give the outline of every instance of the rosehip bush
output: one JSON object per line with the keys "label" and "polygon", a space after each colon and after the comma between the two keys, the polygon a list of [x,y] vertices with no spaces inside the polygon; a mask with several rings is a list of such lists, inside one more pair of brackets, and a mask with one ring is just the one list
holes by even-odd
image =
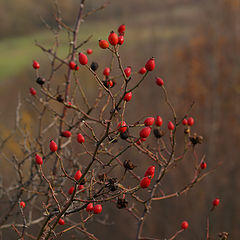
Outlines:
{"label": "rosehip bush", "polygon": [[[147,215],[152,211],[152,203],[170,198],[178,197],[187,192],[205,176],[207,164],[205,158],[198,158],[196,150],[198,145],[202,143],[204,137],[192,132],[196,125],[193,117],[188,116],[189,111],[177,115],[167,90],[167,79],[161,80],[154,72],[159,65],[158,57],[146,56],[145,61],[138,65],[133,62],[130,68],[123,60],[120,49],[124,48],[127,26],[123,24],[102,34],[106,38],[92,43],[92,48],[88,46],[89,39],[79,39],[79,29],[88,13],[84,13],[84,1],[81,2],[75,26],[68,26],[57,16],[56,21],[59,29],[63,28],[69,34],[69,53],[61,59],[57,50],[50,50],[37,42],[37,46],[47,53],[50,60],[51,72],[50,77],[44,75],[40,63],[34,60],[31,64],[35,75],[33,87],[30,88],[30,104],[37,114],[39,119],[35,123],[36,132],[34,136],[21,130],[25,143],[19,143],[23,149],[21,159],[17,159],[14,154],[10,160],[16,172],[17,183],[10,187],[8,191],[4,191],[5,197],[9,201],[4,212],[1,217],[1,228],[13,228],[19,239],[23,239],[29,236],[33,239],[57,239],[64,235],[70,240],[70,232],[75,231],[91,239],[97,239],[94,234],[89,232],[88,223],[94,222],[98,223],[97,219],[107,219],[108,210],[110,205],[133,216],[137,224],[135,239],[154,239],[146,236],[143,228]],[[168,173],[184,161],[186,152],[193,153],[195,164],[191,180],[175,192],[170,192],[166,195],[162,190],[162,181]],[[131,108],[132,98],[137,101],[137,89],[142,87],[144,81],[148,81],[149,87],[157,89],[165,104],[169,107],[169,116],[164,116],[157,107],[150,117],[146,115],[143,108],[135,109]],[[89,101],[87,92],[83,85],[81,80],[83,72],[87,72],[93,77],[87,81],[95,81],[98,94],[93,102]],[[190,223],[183,221],[179,230],[180,218],[170,224],[176,226],[176,232],[168,239],[173,239],[179,234],[188,229]],[[57,83],[52,81],[59,69],[66,72],[63,76],[64,84]],[[102,59],[106,56],[111,57],[111,62],[94,60],[96,51],[91,49],[99,48]],[[139,111],[142,115],[141,119],[128,119],[127,112],[127,111]],[[177,139],[176,132],[180,134],[184,148],[176,152]],[[125,159],[130,151],[134,152],[135,159]],[[213,202],[214,209],[220,203],[217,197]],[[13,218],[14,214],[21,217],[18,224]],[[25,210],[29,210],[29,214],[25,214]],[[34,229],[36,223],[40,227]],[[114,239],[112,235],[107,239]]]}

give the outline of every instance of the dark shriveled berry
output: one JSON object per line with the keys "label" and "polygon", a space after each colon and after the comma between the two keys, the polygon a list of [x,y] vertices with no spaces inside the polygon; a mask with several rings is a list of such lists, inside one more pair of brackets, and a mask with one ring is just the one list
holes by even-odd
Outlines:
{"label": "dark shriveled berry", "polygon": [[45,82],[46,81],[45,78],[38,77],[36,80],[36,84],[37,83],[42,86]]}
{"label": "dark shriveled berry", "polygon": [[117,208],[122,209],[127,207],[128,205],[128,201],[124,198],[118,198],[117,203]]}
{"label": "dark shriveled berry", "polygon": [[133,170],[136,166],[129,160],[125,160],[123,164],[124,168],[127,170]]}
{"label": "dark shriveled berry", "polygon": [[58,95],[57,97],[57,101],[62,103],[64,100],[62,96],[63,95]]}
{"label": "dark shriveled berry", "polygon": [[97,70],[99,66],[97,62],[92,62],[90,66],[90,68],[94,71],[96,71]]}
{"label": "dark shriveled berry", "polygon": [[110,191],[116,191],[118,189],[117,180],[116,178],[111,178],[108,180],[108,184],[106,184],[106,187],[110,189]]}
{"label": "dark shriveled berry", "polygon": [[153,132],[155,137],[158,138],[162,138],[160,137],[164,136],[165,132],[164,134],[164,131],[156,129],[154,129]]}

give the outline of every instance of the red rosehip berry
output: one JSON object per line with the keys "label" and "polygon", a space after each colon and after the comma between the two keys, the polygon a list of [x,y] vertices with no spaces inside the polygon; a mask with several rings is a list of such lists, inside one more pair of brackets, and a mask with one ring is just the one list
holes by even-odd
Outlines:
{"label": "red rosehip berry", "polygon": [[43,164],[43,160],[42,157],[40,157],[37,153],[35,156],[35,160],[38,165],[42,165]]}
{"label": "red rosehip berry", "polygon": [[21,208],[25,208],[26,205],[24,201],[21,201],[19,204]]}
{"label": "red rosehip berry", "polygon": [[50,146],[49,144],[50,149],[52,152],[56,152],[58,148],[57,144],[52,140],[50,142]]}
{"label": "red rosehip berry", "polygon": [[150,135],[151,131],[151,128],[149,127],[144,127],[140,132],[139,134],[141,138],[146,138]]}
{"label": "red rosehip berry", "polygon": [[184,126],[188,124],[188,120],[184,118],[182,121],[182,123]]}
{"label": "red rosehip berry", "polygon": [[69,188],[68,193],[70,195],[72,195],[74,191],[74,186],[73,186]]}
{"label": "red rosehip berry", "polygon": [[85,138],[84,137],[80,132],[77,136],[77,141],[80,143],[84,143],[85,142]]}
{"label": "red rosehip berry", "polygon": [[150,166],[146,171],[144,175],[145,177],[150,176],[151,176],[152,179],[154,176],[155,170],[155,166],[153,165],[154,166]]}
{"label": "red rosehip berry", "polygon": [[127,78],[129,78],[129,77],[131,74],[131,67],[128,66],[128,67],[124,69],[124,72]]}
{"label": "red rosehip berry", "polygon": [[121,35],[119,36],[118,37],[118,44],[121,45],[124,43],[124,37],[125,36]]}
{"label": "red rosehip berry", "polygon": [[113,85],[113,81],[112,80],[108,80],[107,82],[107,86],[110,87],[114,86]]}
{"label": "red rosehip berry", "polygon": [[155,60],[153,57],[149,59],[145,65],[146,70],[149,71],[153,71],[155,67]]}
{"label": "red rosehip berry", "polygon": [[140,68],[139,73],[141,74],[145,74],[147,70],[145,69],[147,68],[144,67]]}
{"label": "red rosehip berry", "polygon": [[117,127],[119,132],[124,133],[127,129],[127,125],[125,121],[122,121],[121,123],[120,121]]}
{"label": "red rosehip berry", "polygon": [[88,59],[86,55],[83,53],[79,53],[79,63],[82,65],[86,65],[88,63]]}
{"label": "red rosehip berry", "polygon": [[144,122],[145,126],[150,126],[154,124],[155,119],[153,117],[150,117],[146,118]]}
{"label": "red rosehip berry", "polygon": [[214,207],[218,206],[220,202],[220,200],[221,199],[218,198],[214,199],[212,203]]}
{"label": "red rosehip berry", "polygon": [[125,24],[121,24],[118,28],[118,30],[119,34],[123,34],[125,32],[126,28]]}
{"label": "red rosehip berry", "polygon": [[142,179],[140,183],[141,188],[146,188],[150,185],[151,181],[151,179],[147,176],[143,178]]}
{"label": "red rosehip berry", "polygon": [[132,96],[132,92],[127,92],[129,93],[126,93],[124,97],[124,101],[129,102],[131,100]]}
{"label": "red rosehip berry", "polygon": [[60,218],[58,222],[60,226],[61,225],[64,225],[65,223],[64,219]]}
{"label": "red rosehip berry", "polygon": [[83,188],[84,190],[84,184],[83,186],[82,184],[78,186],[78,188],[80,191],[83,190],[82,192],[84,192]]}
{"label": "red rosehip berry", "polygon": [[139,145],[143,142],[144,142],[148,139],[144,138],[140,138],[136,143]]}
{"label": "red rosehip berry", "polygon": [[67,138],[71,137],[72,133],[69,131],[64,131],[63,133],[62,131],[62,136]]}
{"label": "red rosehip berry", "polygon": [[187,229],[189,225],[187,221],[183,221],[181,224],[181,228],[185,230]]}
{"label": "red rosehip berry", "polygon": [[87,54],[89,54],[89,55],[93,53],[93,50],[89,48],[88,50],[87,48]]}
{"label": "red rosehip berry", "polygon": [[155,121],[155,125],[160,127],[161,126],[162,126],[163,121],[161,117],[159,116],[157,116]]}
{"label": "red rosehip berry", "polygon": [[82,174],[80,170],[78,170],[75,174],[74,179],[77,181],[79,181],[80,177],[81,179]]}
{"label": "red rosehip berry", "polygon": [[70,69],[75,70],[76,66],[76,63],[74,61],[70,61],[69,64]]}
{"label": "red rosehip berry", "polygon": [[200,165],[201,169],[205,169],[207,166],[206,162],[202,162]]}
{"label": "red rosehip berry", "polygon": [[89,212],[93,211],[94,207],[93,208],[93,203],[89,203],[86,208],[86,211]]}
{"label": "red rosehip berry", "polygon": [[34,60],[32,65],[34,69],[39,69],[40,68],[40,64],[36,61]]}
{"label": "red rosehip berry", "polygon": [[77,64],[75,67],[75,71],[78,71],[80,68]]}
{"label": "red rosehip berry", "polygon": [[191,117],[189,117],[187,121],[189,126],[192,126],[194,123],[194,119]]}
{"label": "red rosehip berry", "polygon": [[158,77],[156,77],[156,84],[159,86],[163,86],[164,84],[164,83],[163,79],[162,79]]}
{"label": "red rosehip berry", "polygon": [[110,75],[110,67],[109,69],[108,67],[104,69],[103,74],[103,75],[108,76]]}
{"label": "red rosehip berry", "polygon": [[94,206],[93,209],[94,214],[98,214],[102,212],[102,205],[100,204],[98,204]]}
{"label": "red rosehip berry", "polygon": [[174,125],[170,120],[168,123],[168,129],[170,130],[174,130],[175,126]]}
{"label": "red rosehip berry", "polygon": [[104,40],[99,40],[99,46],[103,49],[105,49],[109,47],[109,45],[108,41]]}
{"label": "red rosehip berry", "polygon": [[35,96],[37,92],[36,91],[34,88],[30,88],[29,90],[31,95],[34,96]]}
{"label": "red rosehip berry", "polygon": [[72,106],[72,103],[70,102],[68,102],[66,107],[69,108],[73,107]]}
{"label": "red rosehip berry", "polygon": [[114,32],[112,31],[109,35],[108,40],[110,44],[114,46],[118,44],[118,35]]}

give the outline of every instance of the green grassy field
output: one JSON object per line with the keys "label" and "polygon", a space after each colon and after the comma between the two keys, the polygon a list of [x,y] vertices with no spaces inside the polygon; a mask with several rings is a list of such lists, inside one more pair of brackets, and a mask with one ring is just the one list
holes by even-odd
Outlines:
{"label": "green grassy field", "polygon": [[[35,44],[35,40],[49,48],[54,45],[54,36],[49,30],[43,30],[29,35],[21,36],[0,40],[0,81],[2,81],[10,78],[16,76],[30,67],[33,59],[42,60],[46,60],[46,56]],[[187,34],[192,26],[191,21],[187,24],[169,24],[163,20],[167,18],[184,19],[188,18],[191,19],[198,9],[189,5],[189,8],[178,8],[171,12],[164,12],[161,14],[155,13],[145,14],[144,19],[140,15],[136,15],[133,19],[128,19],[127,23],[127,30],[128,46],[131,50],[131,45],[135,43],[134,39],[137,35],[138,44],[142,42],[149,42],[150,38],[155,37],[154,41],[168,41],[169,39],[178,38]],[[126,19],[121,19],[121,18],[114,21],[91,21],[81,26],[79,34],[79,42],[83,41],[93,34],[90,42],[85,46],[94,48],[96,55],[100,50],[97,46],[98,39],[106,39],[110,28],[110,30],[116,28],[122,21],[126,23]],[[64,29],[60,34],[60,45],[58,55],[62,57],[66,56],[68,52],[67,38],[68,36]]]}

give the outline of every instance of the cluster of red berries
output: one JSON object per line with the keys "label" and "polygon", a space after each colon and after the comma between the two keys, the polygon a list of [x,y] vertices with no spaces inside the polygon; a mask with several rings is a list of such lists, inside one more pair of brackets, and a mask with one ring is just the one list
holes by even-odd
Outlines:
{"label": "cluster of red berries", "polygon": [[119,34],[118,34],[113,31],[109,34],[108,38],[108,42],[107,40],[99,40],[99,44],[100,48],[104,49],[109,48],[109,42],[112,46],[121,45],[124,43],[124,35],[126,28],[124,24],[123,24],[119,26],[118,31]]}
{"label": "cluster of red berries", "polygon": [[155,166],[153,165],[154,166],[150,166],[146,171],[144,175],[144,179],[143,177],[142,180],[140,182],[140,187],[143,188],[147,188],[150,184],[152,179],[153,179],[155,171]]}
{"label": "cluster of red berries", "polygon": [[100,204],[98,204],[94,206],[93,203],[89,203],[86,208],[86,211],[89,212],[93,212],[94,214],[98,214],[102,212],[102,205]]}
{"label": "cluster of red berries", "polygon": [[184,118],[182,121],[182,123],[184,126],[188,125],[189,126],[193,126],[194,122],[194,118],[190,117],[188,119]]}

